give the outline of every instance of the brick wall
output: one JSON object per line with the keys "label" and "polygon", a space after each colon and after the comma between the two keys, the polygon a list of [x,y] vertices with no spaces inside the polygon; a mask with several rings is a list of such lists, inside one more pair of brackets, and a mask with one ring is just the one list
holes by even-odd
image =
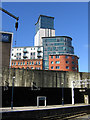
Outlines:
{"label": "brick wall", "polygon": [[[78,73],[78,57],[73,55],[50,55],[49,58],[49,70],[55,70],[68,71],[77,71]],[[59,58],[56,58],[56,56],[59,56]],[[57,60],[59,63],[56,63]],[[68,58],[65,57],[68,56]],[[58,68],[59,69],[56,68],[57,66]],[[73,58],[74,56],[74,60]],[[53,61],[53,65],[52,63]],[[53,57],[53,58],[52,59],[52,57]]]}

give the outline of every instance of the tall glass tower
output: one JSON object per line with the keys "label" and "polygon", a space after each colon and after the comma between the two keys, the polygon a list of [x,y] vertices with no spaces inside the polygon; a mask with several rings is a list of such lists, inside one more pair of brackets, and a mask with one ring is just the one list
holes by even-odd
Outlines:
{"label": "tall glass tower", "polygon": [[36,32],[34,40],[34,46],[42,46],[42,37],[48,37],[55,36],[54,22],[54,17],[47,16],[43,15],[40,15],[36,24],[35,23],[35,28]]}

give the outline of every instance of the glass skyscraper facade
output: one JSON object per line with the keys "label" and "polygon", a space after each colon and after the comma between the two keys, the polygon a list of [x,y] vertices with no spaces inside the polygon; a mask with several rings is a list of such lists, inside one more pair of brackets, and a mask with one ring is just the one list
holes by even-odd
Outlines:
{"label": "glass skyscraper facade", "polygon": [[36,28],[36,34],[37,32],[40,28],[49,29],[54,29],[54,17],[47,16],[41,15],[40,15],[36,24],[34,25],[36,25],[35,30]]}
{"label": "glass skyscraper facade", "polygon": [[34,39],[34,46],[42,46],[42,37],[50,37],[55,36],[54,22],[54,17],[42,15],[40,15],[36,24],[35,25],[35,31],[36,31]]}
{"label": "glass skyscraper facade", "polygon": [[44,69],[48,69],[49,67],[49,55],[53,54],[53,55],[65,53],[74,54],[74,49],[72,45],[72,38],[71,37],[63,36],[56,36],[54,37],[43,37],[43,61],[44,59],[43,63],[43,67]]}

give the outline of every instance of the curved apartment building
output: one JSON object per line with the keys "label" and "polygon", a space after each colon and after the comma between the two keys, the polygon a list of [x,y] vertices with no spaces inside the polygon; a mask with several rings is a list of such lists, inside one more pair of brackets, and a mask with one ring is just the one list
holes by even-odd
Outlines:
{"label": "curved apartment building", "polygon": [[78,72],[78,59],[80,58],[75,55],[71,54],[60,54],[58,55],[49,55],[49,70],[53,70],[66,71],[74,71]]}
{"label": "curved apartment building", "polygon": [[43,64],[43,68],[45,69],[49,69],[49,55],[53,54],[54,55],[65,53],[74,54],[74,49],[72,45],[72,38],[67,36],[54,36],[52,37],[45,37],[41,38],[43,39],[43,61],[44,59]]}

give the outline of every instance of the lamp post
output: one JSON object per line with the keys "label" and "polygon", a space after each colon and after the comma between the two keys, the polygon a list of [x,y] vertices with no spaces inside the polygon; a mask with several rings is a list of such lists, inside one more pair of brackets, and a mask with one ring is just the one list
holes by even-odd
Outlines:
{"label": "lamp post", "polygon": [[14,82],[15,76],[13,76],[12,85],[12,91],[11,102],[11,109],[13,109],[13,96],[14,86]]}
{"label": "lamp post", "polygon": [[64,105],[64,92],[63,83],[61,83],[62,87],[62,105]]}

